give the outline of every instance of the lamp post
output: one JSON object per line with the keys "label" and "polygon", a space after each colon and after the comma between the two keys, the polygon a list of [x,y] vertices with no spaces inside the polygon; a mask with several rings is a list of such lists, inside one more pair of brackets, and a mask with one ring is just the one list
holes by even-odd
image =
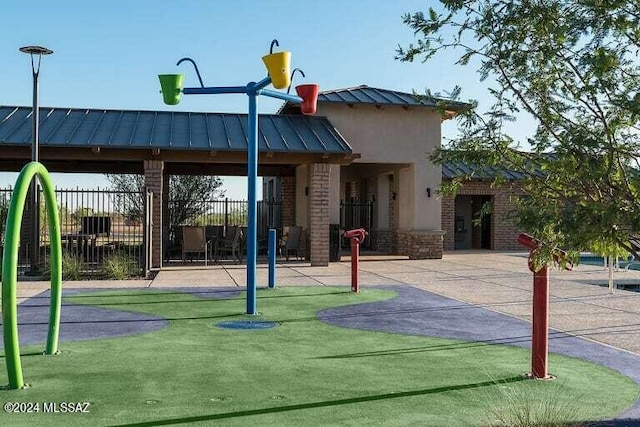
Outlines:
{"label": "lamp post", "polygon": [[[31,155],[31,161],[39,161],[39,79],[40,65],[42,56],[52,54],[52,50],[39,46],[26,46],[19,48],[20,52],[30,54],[31,60],[33,80],[32,142]],[[30,187],[31,195],[30,204],[31,202],[31,239],[32,249],[30,255],[30,266],[29,275],[38,275],[39,259],[39,205],[38,201],[39,197],[39,193],[37,180],[33,180]]]}

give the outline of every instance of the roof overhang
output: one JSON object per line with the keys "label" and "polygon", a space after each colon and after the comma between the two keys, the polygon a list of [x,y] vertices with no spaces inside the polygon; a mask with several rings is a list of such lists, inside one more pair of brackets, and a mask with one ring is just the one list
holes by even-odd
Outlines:
{"label": "roof overhang", "polygon": [[[231,173],[218,173],[222,175],[246,175],[247,153],[239,151],[218,151],[159,149],[129,149],[94,146],[90,147],[73,147],[41,146],[39,159],[52,172],[95,172],[106,173],[115,171],[104,170],[104,165],[113,164],[126,171],[132,170],[139,171],[144,160],[161,160],[167,163],[189,164],[196,168],[208,167],[227,170]],[[357,153],[297,153],[275,152],[259,152],[258,158],[259,168],[264,172],[260,175],[269,175],[265,171],[274,171],[287,169],[294,165],[317,163],[324,163],[345,165],[360,157]],[[17,171],[30,160],[31,152],[29,143],[4,145],[0,142],[0,171]],[[125,166],[134,162],[136,166]]]}

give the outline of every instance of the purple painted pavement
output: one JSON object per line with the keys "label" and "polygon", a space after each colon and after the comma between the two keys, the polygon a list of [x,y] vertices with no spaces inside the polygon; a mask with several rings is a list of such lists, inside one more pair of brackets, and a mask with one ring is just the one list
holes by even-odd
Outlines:
{"label": "purple painted pavement", "polygon": [[[120,337],[151,332],[163,329],[170,323],[163,317],[131,311],[118,311],[101,307],[64,302],[64,297],[100,291],[111,291],[115,289],[64,289],[59,340],[62,342]],[[45,344],[47,336],[50,294],[48,290],[22,302],[18,307],[18,324],[20,345]],[[161,293],[169,297],[174,293],[187,293],[199,298],[212,299],[237,297],[241,291],[236,288],[186,288],[154,289],[149,289],[149,292]],[[4,348],[2,340],[0,340],[0,349]],[[3,322],[0,318],[0,330]],[[124,294],[127,289],[121,289]]]}
{"label": "purple painted pavement", "polygon": [[[500,313],[409,286],[394,286],[379,287],[398,292],[398,297],[390,300],[347,306],[336,307],[323,310],[317,314],[318,318],[330,324],[349,328],[461,340],[466,342],[452,348],[460,348],[494,344],[511,345],[530,349],[531,339],[531,323]],[[613,369],[629,377],[640,385],[640,356],[602,344],[580,338],[550,329],[549,336],[549,351],[555,353],[587,360]],[[640,398],[634,405],[614,420],[601,421],[590,426],[633,426],[640,427]],[[351,357],[366,357],[367,353],[360,353]],[[590,331],[581,330],[579,334],[588,336]],[[593,330],[592,335],[598,334],[599,330]],[[602,396],[608,399],[616,396]]]}

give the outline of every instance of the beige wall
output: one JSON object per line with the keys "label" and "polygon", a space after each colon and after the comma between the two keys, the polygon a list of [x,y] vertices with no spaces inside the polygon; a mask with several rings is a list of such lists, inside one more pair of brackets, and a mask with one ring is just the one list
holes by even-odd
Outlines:
{"label": "beige wall", "polygon": [[[441,180],[441,167],[431,163],[428,157],[440,143],[441,135],[441,119],[439,113],[423,107],[380,106],[356,104],[351,107],[343,104],[320,103],[318,107],[318,115],[325,115],[353,148],[353,152],[362,156],[354,162],[371,164],[380,163],[411,164],[409,168],[401,169],[399,177],[398,208],[398,226],[405,229],[424,230],[441,230],[441,200],[435,196],[435,189],[439,187]],[[426,187],[432,188],[432,196],[427,198]]]}
{"label": "beige wall", "polygon": [[377,212],[376,225],[378,229],[389,229],[389,203],[390,199],[389,192],[389,178],[388,174],[380,174],[377,178],[378,180],[376,202],[378,206]]}
{"label": "beige wall", "polygon": [[414,167],[400,169],[398,174],[399,178],[397,198],[399,207],[398,214],[398,229],[409,230],[414,228],[415,190],[414,182],[415,176],[414,171]]}

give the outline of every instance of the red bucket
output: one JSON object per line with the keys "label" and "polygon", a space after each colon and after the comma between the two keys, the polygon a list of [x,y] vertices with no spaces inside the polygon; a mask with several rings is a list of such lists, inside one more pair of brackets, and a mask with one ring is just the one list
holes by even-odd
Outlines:
{"label": "red bucket", "polygon": [[301,112],[306,115],[311,115],[315,114],[316,110],[318,94],[319,90],[319,85],[315,84],[306,84],[302,85],[296,86],[296,93],[304,100],[301,104]]}

